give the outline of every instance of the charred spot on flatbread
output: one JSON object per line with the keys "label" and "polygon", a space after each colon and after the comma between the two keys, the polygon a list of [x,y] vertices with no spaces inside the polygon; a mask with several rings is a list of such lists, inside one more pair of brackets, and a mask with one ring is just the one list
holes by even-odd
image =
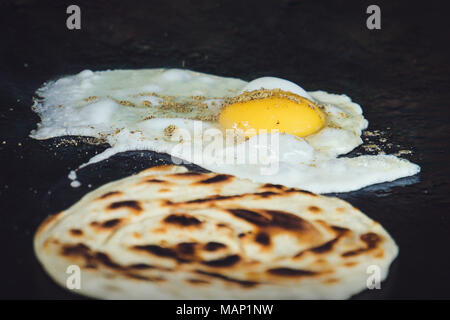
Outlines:
{"label": "charred spot on flatbread", "polygon": [[135,212],[139,212],[143,210],[140,203],[138,201],[134,200],[123,200],[125,201],[120,201],[111,203],[108,207],[109,210],[123,209],[123,208],[131,210]]}
{"label": "charred spot on flatbread", "polygon": [[202,223],[200,220],[193,216],[188,214],[182,214],[178,213],[176,214],[172,214],[166,217],[164,220],[165,223],[174,225],[183,226],[197,226],[201,224]]}
{"label": "charred spot on flatbread", "polygon": [[123,194],[121,191],[111,191],[107,192],[99,197],[100,198],[97,198],[102,200],[117,196],[119,196]]}
{"label": "charred spot on flatbread", "polygon": [[204,245],[204,250],[209,251],[216,251],[228,247],[225,244],[213,241],[210,241]]}

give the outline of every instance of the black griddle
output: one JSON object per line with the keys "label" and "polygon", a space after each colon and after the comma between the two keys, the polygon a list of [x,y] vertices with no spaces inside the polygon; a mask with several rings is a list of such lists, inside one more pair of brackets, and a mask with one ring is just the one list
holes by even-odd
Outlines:
{"label": "black griddle", "polygon": [[[382,11],[382,29],[370,31],[366,27],[368,1],[335,1],[328,3],[287,0],[273,2],[251,1],[234,2],[201,0],[197,1],[75,1],[82,9],[82,29],[75,31],[66,29],[66,9],[70,2],[43,0],[17,0],[0,2],[0,159],[1,163],[0,186],[0,298],[41,299],[83,299],[57,286],[43,271],[33,254],[32,239],[36,228],[46,216],[68,207],[89,191],[102,184],[138,172],[147,167],[170,162],[170,156],[146,151],[126,152],[80,170],[78,176],[83,185],[77,189],[70,187],[67,173],[108,146],[87,144],[81,137],[73,137],[79,145],[61,144],[61,138],[37,142],[27,136],[39,120],[30,109],[34,92],[45,81],[87,69],[98,70],[122,68],[184,67],[198,71],[248,80],[267,75],[289,79],[309,89],[346,94],[362,105],[371,131],[379,129],[393,146],[381,145],[384,151],[391,154],[404,149],[413,150],[413,154],[403,156],[422,166],[420,175],[370,187],[354,192],[335,195],[350,202],[386,228],[400,247],[400,254],[392,266],[390,275],[380,290],[364,291],[354,299],[409,299],[450,298],[450,254],[448,248],[450,241],[449,178],[450,52],[445,2],[377,1]],[[367,137],[366,144],[379,143],[376,137]],[[348,156],[367,152],[359,148]]]}

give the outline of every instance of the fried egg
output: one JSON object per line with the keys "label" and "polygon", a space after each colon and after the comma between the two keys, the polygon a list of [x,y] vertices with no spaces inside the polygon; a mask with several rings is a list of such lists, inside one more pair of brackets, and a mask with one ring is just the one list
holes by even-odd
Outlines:
{"label": "fried egg", "polygon": [[307,92],[299,86],[287,80],[271,77],[260,78],[249,82],[234,78],[222,77],[180,69],[146,69],[142,70],[83,71],[78,74],[46,83],[38,90],[33,109],[41,118],[41,122],[31,133],[31,138],[40,139],[69,135],[90,136],[109,142],[110,148],[92,158],[80,167],[103,160],[119,152],[131,150],[151,150],[172,155],[176,161],[180,159],[197,164],[214,172],[230,174],[258,182],[278,184],[299,188],[318,193],[345,192],[359,189],[366,186],[416,174],[421,170],[418,165],[392,155],[365,155],[357,157],[337,157],[351,151],[362,143],[361,134],[368,125],[360,106],[345,95],[332,94],[322,91]]}

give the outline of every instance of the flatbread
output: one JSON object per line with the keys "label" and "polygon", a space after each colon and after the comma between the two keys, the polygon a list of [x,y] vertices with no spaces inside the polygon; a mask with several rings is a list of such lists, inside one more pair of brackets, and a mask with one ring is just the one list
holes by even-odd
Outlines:
{"label": "flatbread", "polygon": [[279,185],[260,184],[223,174],[192,172],[181,166],[162,166],[148,169],[137,174],[105,185],[89,193],[70,208],[46,219],[36,232],[34,242],[36,255],[49,275],[64,288],[69,275],[66,271],[71,264],[81,268],[81,289],[74,291],[91,297],[109,299],[345,299],[365,289],[370,275],[367,268],[372,265],[378,266],[381,281],[387,276],[389,266],[399,252],[396,244],[380,224],[372,220],[345,201]]}

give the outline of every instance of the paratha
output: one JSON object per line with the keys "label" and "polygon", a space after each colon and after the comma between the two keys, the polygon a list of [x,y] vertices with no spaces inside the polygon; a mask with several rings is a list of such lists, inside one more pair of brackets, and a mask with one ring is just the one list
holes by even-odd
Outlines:
{"label": "paratha", "polygon": [[93,298],[113,299],[345,299],[365,289],[368,277],[367,268],[373,264],[379,268],[381,281],[387,276],[390,265],[398,253],[397,245],[383,227],[345,201],[279,185],[260,184],[225,174],[194,172],[180,166],[162,166],[151,168],[129,177],[109,183],[89,193],[70,208],[46,219],[36,232],[34,242],[36,255],[46,271],[57,283],[65,287],[68,276],[66,272],[68,265],[78,265],[81,270],[81,289],[74,291]]}

